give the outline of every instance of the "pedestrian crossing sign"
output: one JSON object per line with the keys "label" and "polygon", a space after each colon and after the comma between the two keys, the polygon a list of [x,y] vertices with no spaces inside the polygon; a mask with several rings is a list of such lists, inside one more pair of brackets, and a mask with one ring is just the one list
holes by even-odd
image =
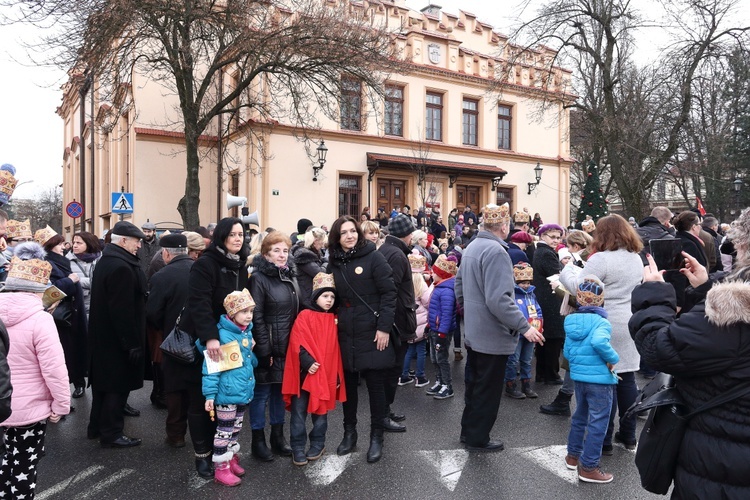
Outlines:
{"label": "pedestrian crossing sign", "polygon": [[119,192],[112,192],[112,207],[111,212],[115,214],[128,214],[133,213],[133,193]]}

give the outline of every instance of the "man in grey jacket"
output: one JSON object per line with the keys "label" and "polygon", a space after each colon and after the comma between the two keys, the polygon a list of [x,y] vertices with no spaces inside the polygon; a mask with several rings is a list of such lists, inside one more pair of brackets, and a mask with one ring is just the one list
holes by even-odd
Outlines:
{"label": "man in grey jacket", "polygon": [[463,305],[465,322],[465,343],[467,350],[466,402],[461,423],[461,437],[469,451],[501,451],[504,447],[503,442],[490,439],[490,432],[496,420],[503,388],[504,373],[509,355],[515,351],[519,335],[523,335],[531,342],[544,343],[544,336],[529,324],[516,305],[514,299],[514,281],[511,260],[507,253],[507,245],[504,241],[509,235],[510,216],[508,203],[501,206],[492,204],[484,208],[483,229],[463,254],[455,285],[456,299]]}

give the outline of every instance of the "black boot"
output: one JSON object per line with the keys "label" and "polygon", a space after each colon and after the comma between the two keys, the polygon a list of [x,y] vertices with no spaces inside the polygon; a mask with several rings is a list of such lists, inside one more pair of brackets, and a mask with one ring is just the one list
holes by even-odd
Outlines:
{"label": "black boot", "polygon": [[163,378],[161,370],[161,363],[153,363],[152,366],[153,384],[150,398],[152,405],[158,409],[166,409],[167,407],[163,392]]}
{"label": "black boot", "polygon": [[273,424],[270,438],[271,448],[273,452],[281,456],[286,456],[288,457],[292,455],[292,451],[284,436],[283,430],[284,424]]}
{"label": "black boot", "polygon": [[383,429],[371,429],[370,445],[367,454],[367,463],[373,463],[378,462],[381,458],[382,454],[383,442],[383,436],[384,432]]}
{"label": "black boot", "polygon": [[356,425],[345,425],[345,431],[344,436],[340,444],[337,449],[337,455],[341,456],[346,455],[352,452],[356,446],[358,436],[356,428]]}
{"label": "black boot", "polygon": [[210,479],[214,477],[212,457],[213,437],[215,429],[206,412],[201,414],[188,414],[188,425],[195,454],[195,465],[197,473],[204,478]]}
{"label": "black boot", "polygon": [[529,379],[522,379],[522,392],[529,398],[537,398],[538,394],[532,389],[531,384],[531,380]]}
{"label": "black boot", "polygon": [[548,415],[571,416],[570,403],[573,394],[565,394],[560,391],[553,402],[548,405],[544,405],[540,406],[540,412]]}
{"label": "black boot", "polygon": [[270,449],[267,447],[265,439],[265,433],[264,429],[260,429],[256,430],[252,430],[252,439],[251,452],[252,456],[261,461],[269,462],[274,460],[274,457]]}
{"label": "black boot", "polygon": [[210,452],[200,454],[195,454],[195,464],[196,470],[199,476],[203,478],[209,479],[214,478],[214,473],[212,459],[212,453]]}

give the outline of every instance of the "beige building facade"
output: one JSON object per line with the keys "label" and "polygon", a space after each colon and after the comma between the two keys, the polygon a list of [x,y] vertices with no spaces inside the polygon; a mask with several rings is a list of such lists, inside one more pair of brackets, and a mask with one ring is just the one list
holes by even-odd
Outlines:
{"label": "beige building facade", "polygon": [[[295,129],[284,123],[260,125],[248,119],[222,145],[227,154],[218,162],[216,128],[202,139],[200,222],[204,225],[236,212],[225,207],[226,192],[247,198],[249,211],[259,213],[259,226],[293,232],[299,218],[306,217],[318,225],[329,225],[342,214],[358,215],[364,209],[431,206],[447,217],[449,210],[470,205],[474,211],[486,204],[509,202],[512,210],[539,212],[544,220],[568,225],[570,158],[568,136],[568,113],[563,104],[576,98],[566,93],[571,74],[564,69],[543,70],[555,53],[545,48],[518,56],[505,37],[469,13],[448,14],[433,7],[417,13],[398,1],[377,12],[383,22],[407,27],[394,41],[413,70],[405,75],[391,75],[386,84],[386,99],[369,100],[355,81],[342,99],[340,120],[319,119],[320,129],[309,133],[307,149]],[[111,210],[111,193],[123,190],[134,193],[133,214],[123,217],[139,225],[148,219],[162,229],[181,226],[177,205],[183,194],[186,171],[183,138],[175,112],[176,98],[156,81],[135,77],[131,87],[121,89],[121,102],[99,102],[96,81],[84,100],[84,113],[80,110],[83,78],[74,74],[63,89],[63,101],[57,113],[64,119],[65,137],[63,168],[64,203],[83,201],[85,229],[101,235],[119,219]],[[314,181],[315,149],[321,139],[328,149],[326,161]],[[81,226],[81,220],[63,216],[63,231],[69,239]],[[503,70],[503,83],[492,77],[513,58],[514,64]],[[544,170],[537,185],[534,168],[538,165]],[[254,127],[251,141],[247,139],[246,127]],[[259,154],[258,139],[262,138],[263,154]],[[125,106],[126,113],[110,113]]]}

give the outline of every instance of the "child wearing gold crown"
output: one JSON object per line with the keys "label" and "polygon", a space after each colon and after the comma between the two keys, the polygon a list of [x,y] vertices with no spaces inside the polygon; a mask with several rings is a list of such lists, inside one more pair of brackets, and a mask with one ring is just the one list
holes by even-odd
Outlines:
{"label": "child wearing gold crown", "polygon": [[[528,341],[524,336],[520,335],[515,353],[509,356],[506,366],[505,381],[505,392],[507,396],[517,399],[537,398],[538,394],[531,388],[531,365],[534,349],[534,343]],[[543,318],[541,308],[534,293],[535,288],[532,284],[533,276],[533,268],[527,262],[520,262],[513,267],[515,283],[515,300],[520,310],[531,326],[542,332]],[[520,370],[521,390],[516,382],[516,376]]]}
{"label": "child wearing gold crown", "polygon": [[[346,398],[343,367],[338,339],[337,318],[334,312],[336,297],[333,274],[320,273],[314,277],[311,298],[312,307],[299,313],[291,331],[283,377],[282,393],[287,409],[291,412],[290,425],[290,445],[292,449],[292,460],[294,465],[302,466],[321,457],[325,449],[325,437],[327,429],[327,413],[335,407],[336,401],[344,402]],[[310,446],[306,453],[306,420],[309,412],[313,426],[309,434]]]}
{"label": "child wearing gold crown", "polygon": [[255,385],[254,370],[258,363],[256,356],[252,351],[255,344],[251,333],[253,313],[255,303],[247,290],[229,293],[223,302],[227,315],[222,315],[218,324],[219,340],[222,345],[235,341],[239,344],[243,365],[229,370],[209,374],[205,359],[203,369],[202,392],[206,399],[205,410],[213,414],[214,410],[218,419],[213,449],[213,460],[215,467],[215,481],[226,486],[238,486],[245,471],[240,465],[238,453],[240,449],[237,439],[243,423],[243,416],[248,404],[253,398]]}

